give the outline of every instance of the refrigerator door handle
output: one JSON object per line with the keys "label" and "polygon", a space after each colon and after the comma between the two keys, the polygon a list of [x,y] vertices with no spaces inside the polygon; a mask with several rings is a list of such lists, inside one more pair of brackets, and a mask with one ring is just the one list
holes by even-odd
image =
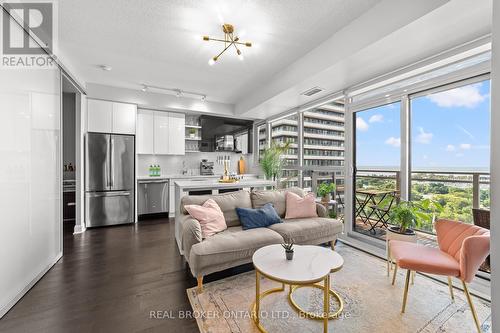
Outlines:
{"label": "refrigerator door handle", "polygon": [[114,186],[115,181],[114,176],[113,156],[114,144],[114,140],[112,135],[110,135],[110,160],[110,164],[111,182],[110,187],[113,188]]}
{"label": "refrigerator door handle", "polygon": [[87,196],[92,198],[99,197],[109,197],[126,196],[130,196],[131,194],[131,192],[126,191],[122,191],[120,192],[108,192],[92,193],[88,193]]}

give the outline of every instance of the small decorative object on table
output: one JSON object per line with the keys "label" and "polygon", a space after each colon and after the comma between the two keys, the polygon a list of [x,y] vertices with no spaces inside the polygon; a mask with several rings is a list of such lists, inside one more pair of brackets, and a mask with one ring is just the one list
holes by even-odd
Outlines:
{"label": "small decorative object on table", "polygon": [[336,187],[335,183],[331,182],[330,183],[326,182],[324,182],[319,185],[317,193],[321,198],[321,202],[327,209],[331,199],[331,194],[334,190],[335,192]]}
{"label": "small decorative object on table", "polygon": [[295,244],[291,243],[283,243],[282,246],[285,250],[286,258],[288,260],[292,260],[293,258],[294,252],[293,245]]}

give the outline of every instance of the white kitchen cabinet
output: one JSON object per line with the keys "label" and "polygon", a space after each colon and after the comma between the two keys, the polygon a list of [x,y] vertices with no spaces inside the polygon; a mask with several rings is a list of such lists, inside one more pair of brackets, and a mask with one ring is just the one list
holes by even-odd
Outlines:
{"label": "white kitchen cabinet", "polygon": [[169,113],[165,112],[154,112],[154,154],[169,154],[169,137],[170,139],[169,130]]}
{"label": "white kitchen cabinet", "polygon": [[87,131],[92,132],[112,133],[113,125],[112,127],[113,119],[113,103],[108,101],[104,101],[98,100],[88,99],[87,124]]}
{"label": "white kitchen cabinet", "polygon": [[120,103],[98,100],[88,99],[87,112],[87,131],[92,132],[112,133],[121,134],[135,134],[137,106],[132,104]]}
{"label": "white kitchen cabinet", "polygon": [[136,134],[136,126],[137,106],[132,104],[120,103],[113,102],[112,105],[113,114],[112,123],[112,132],[119,134]]}
{"label": "white kitchen cabinet", "polygon": [[169,144],[168,152],[169,154],[180,155],[185,155],[185,115],[177,113],[169,113],[169,139],[168,146]]}
{"label": "white kitchen cabinet", "polygon": [[137,116],[137,153],[140,154],[154,154],[154,116],[153,111],[143,110],[139,110]]}

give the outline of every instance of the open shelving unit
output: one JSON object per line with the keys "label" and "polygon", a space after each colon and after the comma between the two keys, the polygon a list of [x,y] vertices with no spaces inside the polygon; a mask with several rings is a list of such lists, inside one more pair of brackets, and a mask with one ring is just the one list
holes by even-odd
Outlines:
{"label": "open shelving unit", "polygon": [[185,129],[185,153],[193,153],[200,152],[201,134],[202,128],[200,124],[199,116],[190,115],[186,116]]}

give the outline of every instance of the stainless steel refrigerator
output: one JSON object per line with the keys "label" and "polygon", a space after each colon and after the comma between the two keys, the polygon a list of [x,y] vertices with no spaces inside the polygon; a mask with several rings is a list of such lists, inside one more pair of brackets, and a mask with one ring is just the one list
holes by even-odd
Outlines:
{"label": "stainless steel refrigerator", "polygon": [[135,136],[97,133],[88,133],[86,138],[85,177],[86,194],[85,203],[86,223],[88,227],[103,226],[128,223],[134,222],[135,189],[134,185],[135,163]]}

